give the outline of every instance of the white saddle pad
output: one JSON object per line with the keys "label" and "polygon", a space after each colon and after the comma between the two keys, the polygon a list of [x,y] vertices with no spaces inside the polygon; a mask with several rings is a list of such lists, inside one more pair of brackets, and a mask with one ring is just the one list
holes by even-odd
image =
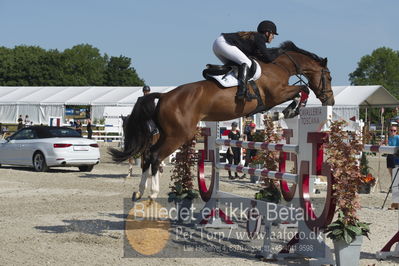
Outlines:
{"label": "white saddle pad", "polygon": [[[235,76],[233,72],[231,72],[227,75],[218,75],[210,76],[214,79],[222,86],[225,87],[231,87],[236,86],[238,85],[238,81],[236,75]],[[261,68],[258,62],[254,61],[256,64],[256,70],[254,76],[249,80],[258,80],[261,75]]]}

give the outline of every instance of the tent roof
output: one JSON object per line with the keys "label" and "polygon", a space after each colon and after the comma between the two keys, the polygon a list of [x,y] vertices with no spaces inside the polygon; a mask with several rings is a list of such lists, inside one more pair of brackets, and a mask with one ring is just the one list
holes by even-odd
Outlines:
{"label": "tent roof", "polygon": [[[133,105],[136,101],[138,97],[142,96],[142,87],[0,87],[0,104],[17,104],[72,105]],[[394,107],[399,106],[399,101],[382,86],[377,85],[373,86],[333,86],[336,106],[367,107]],[[309,106],[317,106],[321,104],[312,91],[307,104]],[[151,87],[151,92],[168,92],[176,87],[168,87],[160,86],[158,87]],[[280,105],[281,107],[286,106],[289,102]]]}
{"label": "tent roof", "polygon": [[[138,97],[142,96],[142,86],[138,87],[0,87],[0,104],[32,104],[55,105],[133,105],[136,101]],[[171,90],[176,87],[151,87],[151,92],[166,92]]]}
{"label": "tent roof", "polygon": [[[333,86],[332,88],[334,93],[335,101],[335,106],[346,107],[394,107],[399,106],[399,101],[382,86],[378,85],[372,86]],[[311,92],[306,106],[320,106],[321,102],[318,100],[313,92]],[[286,106],[291,102],[288,102],[281,105],[281,107]]]}

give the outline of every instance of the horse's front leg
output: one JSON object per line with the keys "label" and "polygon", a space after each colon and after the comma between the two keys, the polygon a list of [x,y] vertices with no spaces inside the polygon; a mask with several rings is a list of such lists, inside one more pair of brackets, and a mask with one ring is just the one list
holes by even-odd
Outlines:
{"label": "horse's front leg", "polygon": [[[292,103],[285,108],[282,113],[283,113],[285,118],[292,118],[298,115],[300,107],[306,105],[306,102],[309,91],[308,87],[305,85],[300,85],[294,86],[290,85],[292,86],[287,86],[284,91],[285,93],[282,97],[286,96],[285,101],[292,100],[293,100]],[[301,95],[300,92],[301,92],[305,93]]]}

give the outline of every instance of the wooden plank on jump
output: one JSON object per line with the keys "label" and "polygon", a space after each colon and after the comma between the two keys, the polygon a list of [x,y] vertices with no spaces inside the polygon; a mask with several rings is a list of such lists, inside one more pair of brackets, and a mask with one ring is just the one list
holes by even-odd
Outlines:
{"label": "wooden plank on jump", "polygon": [[287,144],[280,144],[263,142],[243,141],[232,140],[220,139],[216,139],[216,144],[220,146],[227,146],[243,148],[250,149],[262,150],[273,151],[280,151],[298,153],[299,149],[299,145]]}
{"label": "wooden plank on jump", "polygon": [[256,176],[266,177],[272,179],[280,180],[284,180],[291,183],[295,183],[295,185],[298,181],[298,175],[289,173],[275,171],[271,171],[265,168],[261,169],[246,167],[241,166],[222,163],[218,163],[214,166],[218,169],[220,169],[229,170],[235,172],[244,173]]}

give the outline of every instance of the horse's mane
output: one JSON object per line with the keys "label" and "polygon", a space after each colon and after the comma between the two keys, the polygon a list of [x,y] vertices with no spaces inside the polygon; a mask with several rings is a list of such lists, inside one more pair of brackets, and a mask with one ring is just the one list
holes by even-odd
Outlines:
{"label": "horse's mane", "polygon": [[256,58],[264,62],[268,63],[270,62],[269,60],[273,61],[286,52],[295,52],[303,54],[310,57],[316,61],[321,63],[322,59],[322,58],[313,53],[307,51],[297,47],[292,41],[286,41],[282,43],[281,43],[279,47],[277,48],[268,48],[269,54],[268,60],[265,60],[264,56],[260,55],[257,55]]}
{"label": "horse's mane", "polygon": [[319,62],[323,61],[322,60],[322,58],[321,58],[315,54],[299,48],[291,41],[286,41],[282,43],[281,43],[279,48],[282,50],[280,55],[285,52],[291,51],[300,53],[310,57],[316,61]]}

